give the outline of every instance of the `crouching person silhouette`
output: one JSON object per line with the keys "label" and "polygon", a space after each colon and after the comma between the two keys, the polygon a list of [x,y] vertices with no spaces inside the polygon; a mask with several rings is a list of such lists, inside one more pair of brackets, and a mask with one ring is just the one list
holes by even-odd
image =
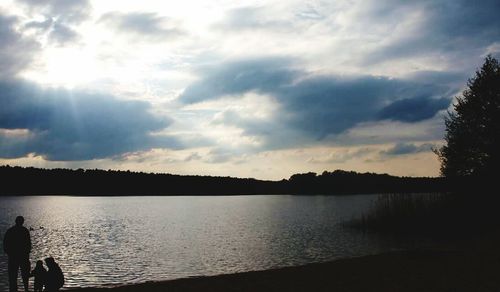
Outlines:
{"label": "crouching person silhouette", "polygon": [[62,270],[52,257],[45,258],[45,262],[48,268],[48,270],[46,274],[45,283],[45,291],[51,292],[55,291],[59,291],[59,289],[63,287],[64,283],[64,276]]}
{"label": "crouching person silhouette", "polygon": [[21,271],[21,275],[25,291],[28,292],[29,278],[31,268],[30,266],[29,255],[31,251],[31,240],[29,230],[23,226],[24,222],[24,218],[21,216],[17,216],[15,220],[15,225],[7,230],[4,236],[3,245],[4,251],[8,256],[8,267],[9,289],[10,292],[17,292],[17,279],[19,268]]}
{"label": "crouching person silhouette", "polygon": [[45,284],[47,270],[44,268],[42,260],[38,260],[35,267],[30,276],[34,277],[34,292],[41,292],[43,291],[43,287]]}

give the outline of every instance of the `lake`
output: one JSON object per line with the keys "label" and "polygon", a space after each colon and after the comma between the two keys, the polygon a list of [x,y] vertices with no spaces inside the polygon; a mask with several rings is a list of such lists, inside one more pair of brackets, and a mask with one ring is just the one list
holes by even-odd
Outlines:
{"label": "lake", "polygon": [[[13,225],[16,215],[25,216],[25,226],[34,228],[31,232],[33,246],[31,255],[32,267],[36,260],[52,255],[62,268],[66,278],[65,287],[78,287],[101,286],[247,271],[297,265],[376,253],[405,247],[408,243],[346,229],[342,227],[342,220],[358,216],[368,208],[378,195],[334,196],[253,195],[249,196],[180,196],[158,197],[90,197],[46,196],[0,197],[0,230],[2,238],[7,228]],[[0,258],[0,290],[7,291],[7,259],[3,252]]]}

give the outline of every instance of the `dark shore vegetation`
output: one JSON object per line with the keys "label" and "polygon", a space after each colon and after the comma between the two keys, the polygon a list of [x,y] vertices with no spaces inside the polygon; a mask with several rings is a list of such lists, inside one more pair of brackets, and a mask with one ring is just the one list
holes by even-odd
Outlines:
{"label": "dark shore vegetation", "polygon": [[0,195],[99,195],[103,196],[122,195],[237,195],[260,194],[343,194],[378,193],[411,193],[444,192],[454,185],[441,178],[432,178],[398,177],[385,174],[365,173],[360,173],[338,170],[331,172],[324,171],[320,176],[315,173],[294,174],[290,178],[277,181],[269,181],[246,178],[180,175],[92,169],[88,170],[80,169],[76,170],[66,169],[44,169],[29,167],[25,168],[21,167],[0,166],[0,177],[2,177],[2,185],[0,189]]}
{"label": "dark shore vegetation", "polygon": [[346,226],[368,232],[388,233],[403,236],[424,236],[439,239],[458,239],[498,232],[500,228],[500,213],[498,209],[500,199],[493,190],[479,188],[476,193],[464,192],[421,194],[390,194],[379,197],[370,210],[360,218],[355,218],[345,223]]}

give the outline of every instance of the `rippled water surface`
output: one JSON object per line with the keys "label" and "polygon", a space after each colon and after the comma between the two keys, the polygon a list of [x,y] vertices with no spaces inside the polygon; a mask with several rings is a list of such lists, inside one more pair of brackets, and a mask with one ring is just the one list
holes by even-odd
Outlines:
{"label": "rippled water surface", "polygon": [[[393,242],[343,229],[340,224],[342,218],[350,218],[363,212],[377,196],[373,195],[353,196],[315,196],[260,195],[252,196],[146,197],[70,197],[56,196],[34,197],[0,197],[0,231],[2,237],[17,215],[24,215],[26,227],[32,227],[31,235],[33,243],[32,262],[52,255],[60,264],[65,274],[67,287],[82,287],[129,283],[265,269],[323,261],[343,257],[355,256],[379,252],[395,247]],[[3,253],[0,257],[0,291],[7,291],[6,257]]]}

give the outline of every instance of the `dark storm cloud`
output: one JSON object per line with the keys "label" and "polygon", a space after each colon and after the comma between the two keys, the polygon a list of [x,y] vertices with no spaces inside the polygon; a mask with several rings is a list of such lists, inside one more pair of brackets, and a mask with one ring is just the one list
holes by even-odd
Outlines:
{"label": "dark storm cloud", "polygon": [[497,12],[500,11],[500,2],[497,0],[484,0],[478,2],[463,0],[442,0],[440,1],[428,1],[427,5],[428,11],[431,15],[431,21],[428,22],[427,29],[436,28],[438,33],[455,38],[463,37],[486,41],[492,37],[497,39],[500,35],[498,28],[500,25],[500,19]]}
{"label": "dark storm cloud", "polygon": [[432,151],[432,149],[436,147],[436,145],[427,143],[425,144],[418,145],[418,146],[412,143],[397,143],[391,148],[385,151],[382,151],[381,154],[394,156],[401,155],[411,154],[424,152],[428,152]]}
{"label": "dark storm cloud", "polygon": [[167,18],[154,13],[141,12],[133,13],[125,13],[111,12],[113,13],[108,13],[102,16],[99,21],[103,23],[111,25],[121,33],[140,37],[144,37],[160,41],[174,37],[180,36],[184,33],[174,25],[172,25],[170,20]]}
{"label": "dark storm cloud", "polygon": [[432,71],[429,70],[425,71],[417,71],[410,74],[405,77],[412,81],[427,84],[433,83],[434,84],[440,84],[450,86],[450,90],[455,90],[463,86],[465,80],[467,80],[470,76],[470,72],[464,73],[466,72],[456,72],[436,71]]}
{"label": "dark storm cloud", "polygon": [[389,105],[381,110],[379,114],[379,118],[382,119],[394,120],[406,122],[415,122],[431,118],[435,115],[437,111],[447,108],[450,103],[450,98],[442,98],[438,99],[427,96],[418,97],[398,100]]}
{"label": "dark storm cloud", "polygon": [[[375,63],[393,59],[435,55],[460,62],[483,54],[489,45],[500,40],[500,18],[497,13],[500,9],[500,0],[487,0],[478,2],[462,0],[412,1],[389,1],[376,1],[371,10],[365,17],[364,21],[371,23],[382,23],[391,19],[395,19],[402,23],[408,14],[418,10],[422,10],[417,27],[406,34],[388,44],[379,47],[363,58],[364,63]],[[400,14],[393,17],[387,17],[396,12]],[[399,27],[396,22],[393,27]]]}
{"label": "dark storm cloud", "polygon": [[283,58],[262,58],[260,59],[245,60],[224,64],[220,66],[205,68],[201,69],[202,78],[196,82],[187,87],[181,96],[181,100],[186,103],[194,103],[206,100],[219,98],[226,95],[239,94],[250,91],[269,92],[273,92],[284,86],[288,86],[293,80],[299,76],[298,72],[289,69],[290,64],[290,60]]}
{"label": "dark storm cloud", "polygon": [[15,30],[15,26],[18,20],[16,17],[4,15],[0,12],[0,78],[7,79],[12,78],[23,69],[30,64],[33,59],[34,55],[39,49],[39,44],[34,40],[24,37],[20,33]]}
{"label": "dark storm cloud", "polygon": [[[279,100],[285,110],[291,117],[289,124],[308,133],[314,134],[316,138],[320,139],[330,134],[338,134],[363,122],[386,120],[391,120],[405,122],[418,122],[432,117],[440,110],[447,108],[450,103],[451,98],[443,98],[436,102],[436,97],[447,91],[439,86],[419,84],[400,80],[381,77],[366,76],[346,79],[333,76],[310,77],[279,92]],[[425,109],[416,109],[411,106],[425,106]]]}
{"label": "dark storm cloud", "polygon": [[[241,119],[234,113],[225,113],[224,122],[244,128],[246,134],[252,134],[267,137],[269,144],[278,145],[286,141],[281,135],[284,131],[297,131],[311,140],[320,140],[329,135],[342,133],[361,123],[388,120],[413,123],[432,118],[438,111],[448,108],[452,97],[447,95],[450,90],[445,86],[420,83],[383,77],[363,76],[349,78],[334,76],[309,76],[306,72],[290,69],[290,60],[265,58],[261,60],[250,60],[222,64],[209,70],[203,70],[203,78],[189,86],[180,97],[181,102],[192,103],[225,97],[237,98],[248,91],[271,95],[279,105],[279,109],[274,115],[272,121],[261,122],[257,120]],[[279,141],[271,141],[279,136]]]}
{"label": "dark storm cloud", "polygon": [[44,156],[50,160],[84,160],[111,157],[128,152],[146,150],[156,147],[171,148],[176,148],[180,146],[177,141],[170,137],[150,134],[164,128],[171,124],[169,120],[159,118],[150,113],[151,107],[147,102],[119,100],[111,96],[55,89],[43,89],[31,83],[16,81],[0,83],[0,129],[29,129],[29,135],[0,135],[0,157],[9,158],[24,156],[31,152]]}

